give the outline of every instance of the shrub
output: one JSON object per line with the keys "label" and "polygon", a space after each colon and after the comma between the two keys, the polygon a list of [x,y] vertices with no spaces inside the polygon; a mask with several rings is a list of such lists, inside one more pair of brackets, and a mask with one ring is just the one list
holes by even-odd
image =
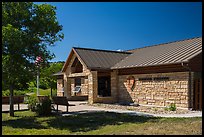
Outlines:
{"label": "shrub", "polygon": [[3,91],[2,92],[2,96],[9,96],[10,95],[10,91],[9,90],[5,90]]}
{"label": "shrub", "polygon": [[171,103],[169,109],[171,111],[176,111],[176,104],[175,103]]}
{"label": "shrub", "polygon": [[36,106],[38,102],[37,97],[35,96],[28,96],[25,102],[28,104],[28,108],[32,111],[35,112],[36,110]]}
{"label": "shrub", "polygon": [[176,111],[176,104],[175,103],[171,103],[169,107],[165,107],[164,110],[167,111]]}
{"label": "shrub", "polygon": [[51,114],[51,99],[49,98],[47,99],[45,99],[41,102],[37,103],[36,108],[36,113],[41,116],[46,116]]}
{"label": "shrub", "polygon": [[170,109],[167,107],[165,107],[164,110],[167,111]]}
{"label": "shrub", "polygon": [[26,103],[28,103],[28,108],[32,111],[37,113],[37,115],[42,116],[46,116],[51,114],[51,99],[49,97],[39,102],[38,98],[36,97],[38,96],[28,96],[27,101],[26,99]]}

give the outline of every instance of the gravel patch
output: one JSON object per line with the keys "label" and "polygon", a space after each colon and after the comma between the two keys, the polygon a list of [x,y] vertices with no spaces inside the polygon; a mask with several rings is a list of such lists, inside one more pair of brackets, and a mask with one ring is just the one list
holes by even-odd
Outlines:
{"label": "gravel patch", "polygon": [[177,107],[176,111],[172,111],[168,110],[163,107],[146,106],[140,106],[142,105],[136,106],[137,105],[132,106],[128,105],[112,104],[111,104],[95,103],[90,106],[92,106],[104,108],[109,109],[113,109],[126,110],[133,111],[142,112],[156,114],[189,114],[196,113],[199,111],[195,111],[184,109],[178,109]]}

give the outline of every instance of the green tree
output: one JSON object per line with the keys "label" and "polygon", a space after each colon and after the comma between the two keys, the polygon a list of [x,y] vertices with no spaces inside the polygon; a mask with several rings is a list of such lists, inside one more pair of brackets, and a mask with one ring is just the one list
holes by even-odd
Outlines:
{"label": "green tree", "polygon": [[63,62],[52,62],[48,64],[49,65],[44,68],[41,68],[40,73],[40,87],[46,89],[50,88],[52,89],[56,89],[57,87],[57,77],[55,76],[53,76],[53,74],[59,72],[62,68],[64,64]]}
{"label": "green tree", "polygon": [[54,54],[50,52],[47,48],[47,46],[55,46],[55,42],[60,41],[63,39],[62,27],[57,20],[55,11],[56,7],[46,4],[37,5],[32,2],[2,2],[2,76],[2,82],[5,89],[10,89],[10,116],[14,116],[13,101],[13,89],[26,88],[27,84],[36,74],[34,62],[37,56],[42,56],[44,63],[46,63],[53,58],[54,58]]}

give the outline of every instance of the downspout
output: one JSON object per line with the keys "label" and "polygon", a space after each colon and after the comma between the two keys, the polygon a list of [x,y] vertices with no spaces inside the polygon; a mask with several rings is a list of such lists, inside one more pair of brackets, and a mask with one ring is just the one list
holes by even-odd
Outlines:
{"label": "downspout", "polygon": [[188,81],[189,85],[189,103],[188,101],[189,106],[189,110],[192,110],[192,96],[191,98],[192,92],[192,85],[191,78],[192,80],[191,75],[191,68],[187,65],[189,64],[184,65],[183,61],[181,64],[182,68],[183,67],[189,71],[189,83]]}

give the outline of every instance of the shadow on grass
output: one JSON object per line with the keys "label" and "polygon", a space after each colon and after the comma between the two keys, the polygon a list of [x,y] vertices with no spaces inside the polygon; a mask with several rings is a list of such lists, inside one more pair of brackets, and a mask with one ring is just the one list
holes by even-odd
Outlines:
{"label": "shadow on grass", "polygon": [[151,117],[135,116],[131,116],[127,114],[122,114],[111,112],[94,112],[90,113],[86,113],[74,115],[67,116],[61,117],[57,117],[48,122],[49,127],[51,127],[59,129],[68,129],[73,132],[85,132],[98,129],[102,126],[111,125],[120,125],[126,123],[144,123],[150,120],[152,120],[153,121],[158,119],[159,118]]}
{"label": "shadow on grass", "polygon": [[[35,128],[36,129],[45,129],[46,127],[41,125],[39,122],[37,122],[35,117],[23,117],[19,119],[18,119],[3,121],[2,122],[2,126],[9,126],[14,128],[18,128],[31,129]],[[20,116],[15,116],[18,117]]]}
{"label": "shadow on grass", "polygon": [[[14,120],[10,120],[2,121],[2,126],[10,126],[14,128],[18,128],[33,129],[31,128],[40,129],[45,129],[52,128],[62,130],[68,130],[72,132],[85,132],[98,129],[103,126],[110,125],[120,125],[126,123],[136,123],[141,124],[146,122],[149,121],[155,122],[159,120],[161,118],[154,117],[134,116],[129,115],[127,114],[123,114],[111,112],[94,112],[90,113],[86,112],[88,113],[72,114],[71,114],[67,116],[62,116],[56,115],[48,117],[46,117],[40,122],[36,119],[40,118],[36,116],[28,117],[22,117],[18,119]],[[45,122],[47,126],[42,126],[41,122]]]}

